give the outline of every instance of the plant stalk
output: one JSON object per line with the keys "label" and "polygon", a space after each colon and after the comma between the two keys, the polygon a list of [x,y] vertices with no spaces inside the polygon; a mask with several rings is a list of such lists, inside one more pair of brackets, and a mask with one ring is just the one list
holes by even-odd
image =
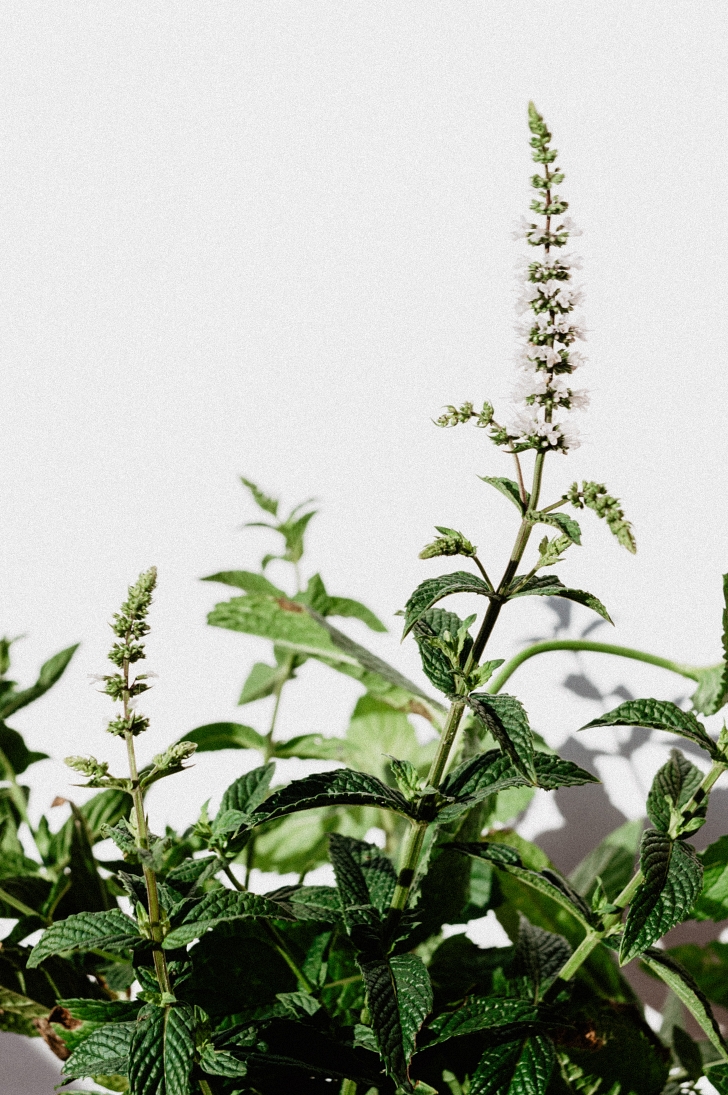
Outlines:
{"label": "plant stalk", "polygon": [[683,664],[636,649],[617,645],[583,640],[548,640],[531,645],[520,652],[507,662],[489,684],[486,691],[492,694],[498,693],[509,678],[525,661],[538,654],[561,650],[598,652],[645,662],[671,671],[684,677],[699,681],[699,670],[695,667]]}

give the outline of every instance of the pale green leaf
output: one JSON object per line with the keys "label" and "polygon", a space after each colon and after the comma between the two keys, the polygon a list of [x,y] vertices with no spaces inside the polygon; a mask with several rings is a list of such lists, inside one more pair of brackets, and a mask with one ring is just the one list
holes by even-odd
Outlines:
{"label": "pale green leaf", "polygon": [[692,977],[678,962],[663,951],[656,948],[649,948],[641,956],[641,961],[657,976],[664,981],[687,1008],[697,1021],[716,1050],[724,1057],[728,1049],[707,999]]}
{"label": "pale green leaf", "polygon": [[[487,477],[479,476],[478,478],[492,486],[512,502],[522,514],[525,512],[525,507],[521,498],[518,484],[510,479],[502,477]],[[528,495],[527,493],[526,504],[528,501]]]}
{"label": "pale green leaf", "polygon": [[680,751],[673,749],[669,760],[655,775],[647,800],[646,808],[649,819],[656,828],[663,832],[669,831],[672,813],[671,809],[682,808],[690,800],[702,781],[702,772],[690,762]]}
{"label": "pale green leaf", "polygon": [[626,822],[611,833],[576,866],[569,876],[569,880],[578,892],[588,900],[591,896],[598,877],[601,879],[607,897],[611,900],[619,894],[629,881],[632,875],[643,826],[641,819]]}
{"label": "pale green leaf", "polygon": [[698,855],[703,865],[703,886],[702,891],[692,911],[692,917],[697,920],[709,920],[720,921],[728,918],[728,835],[724,835]]}
{"label": "pale green leaf", "polygon": [[286,594],[272,583],[262,574],[241,570],[219,572],[205,577],[201,581],[216,582],[244,590],[247,593],[255,593],[266,594],[284,598]]}
{"label": "pale green leaf", "polygon": [[197,746],[198,753],[228,749],[257,749],[263,751],[266,745],[265,738],[251,727],[241,724],[229,722],[219,722],[201,726],[185,734],[179,741],[193,741]]}

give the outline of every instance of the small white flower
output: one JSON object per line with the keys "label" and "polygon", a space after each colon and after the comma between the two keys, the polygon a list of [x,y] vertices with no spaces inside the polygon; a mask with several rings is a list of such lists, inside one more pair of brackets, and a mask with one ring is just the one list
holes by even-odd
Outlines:
{"label": "small white flower", "polygon": [[576,426],[570,421],[559,423],[559,430],[563,439],[564,450],[572,450],[577,448],[581,445],[581,440],[579,432]]}
{"label": "small white flower", "polygon": [[511,234],[514,240],[526,239],[536,229],[536,225],[528,221],[525,216],[521,216],[519,221],[514,228]]}
{"label": "small white flower", "polygon": [[577,237],[583,235],[582,230],[578,227],[570,216],[566,216],[561,223],[558,230],[564,230],[568,232],[570,236]]}
{"label": "small white flower", "polygon": [[579,410],[586,409],[590,403],[590,392],[586,389],[577,389],[571,391],[570,398],[572,408]]}

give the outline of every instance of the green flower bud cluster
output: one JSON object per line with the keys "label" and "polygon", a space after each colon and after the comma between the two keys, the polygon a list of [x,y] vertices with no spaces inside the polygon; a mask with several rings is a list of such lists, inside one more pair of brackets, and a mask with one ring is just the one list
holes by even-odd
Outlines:
{"label": "green flower bud cluster", "polygon": [[468,557],[474,557],[478,549],[461,533],[456,530],[441,526],[434,526],[442,535],[426,546],[419,554],[419,559],[426,559],[441,556],[447,556],[462,555]]}
{"label": "green flower bud cluster", "polygon": [[564,534],[549,540],[548,537],[544,537],[538,546],[539,558],[536,569],[557,564],[563,561],[563,554],[570,547],[574,541],[568,536]]}
{"label": "green flower bud cluster", "polygon": [[129,588],[127,599],[122,605],[120,612],[115,614],[111,626],[113,631],[122,641],[114,645],[109,655],[110,661],[121,667],[125,662],[131,663],[145,657],[143,644],[139,641],[149,632],[150,628],[146,620],[157,579],[157,567],[153,567],[141,574],[136,583]]}
{"label": "green flower bud cluster", "polygon": [[127,716],[120,716],[109,722],[106,728],[107,732],[115,736],[123,736],[128,733],[135,737],[149,728],[149,718],[131,710]]}
{"label": "green flower bud cluster", "polygon": [[130,780],[118,778],[108,774],[108,763],[98,761],[95,757],[72,756],[65,758],[65,764],[72,769],[87,777],[88,781],[84,786],[95,788],[114,788],[129,791],[131,786]]}
{"label": "green flower bud cluster", "polygon": [[485,428],[492,424],[494,410],[492,405],[486,401],[481,411],[476,413],[472,402],[464,402],[459,409],[451,404],[446,406],[445,413],[435,420],[435,424],[441,427],[450,427],[476,419],[475,425],[480,428]]}
{"label": "green flower bud cluster", "polygon": [[605,520],[609,528],[620,544],[633,554],[636,552],[636,543],[631,524],[626,518],[618,499],[608,494],[606,486],[595,482],[583,481],[580,489],[576,481],[562,497],[578,509],[588,508]]}

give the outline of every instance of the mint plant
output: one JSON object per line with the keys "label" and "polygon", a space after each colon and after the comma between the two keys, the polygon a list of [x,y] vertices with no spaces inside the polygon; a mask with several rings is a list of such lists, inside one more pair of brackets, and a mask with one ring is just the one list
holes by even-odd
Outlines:
{"label": "mint plant", "polygon": [[[102,677],[103,689],[122,709],[107,729],[124,744],[128,770],[118,776],[93,757],[68,759],[90,787],[125,796],[132,809],[103,828],[123,857],[114,875],[129,904],[81,911],[51,923],[26,960],[30,972],[60,961],[87,976],[87,992],[61,995],[47,1021],[68,1052],[63,1074],[136,1095],[270,1095],[338,1090],[343,1095],[444,1092],[454,1095],[617,1095],[689,1092],[703,1076],[728,1095],[728,1048],[710,1004],[723,989],[709,982],[710,961],[727,962],[715,948],[703,965],[691,954],[692,972],[660,944],[664,935],[688,917],[723,919],[728,913],[728,837],[698,854],[689,840],[705,821],[711,790],[728,765],[728,731],[714,738],[694,713],[657,699],[628,701],[584,727],[641,726],[684,737],[707,757],[702,769],[677,749],[654,778],[636,867],[634,829],[610,835],[566,879],[538,847],[501,825],[504,797],[596,783],[595,776],[553,752],[533,731],[521,701],[500,689],[531,649],[509,663],[491,655],[496,623],[510,601],[525,596],[559,598],[582,605],[610,623],[607,610],[594,594],[565,585],[553,570],[581,539],[580,525],[566,508],[594,510],[625,548],[635,551],[635,537],[618,501],[599,482],[578,483],[543,503],[545,458],[565,456],[578,442],[571,415],[587,402],[572,378],[583,363],[574,258],[564,250],[575,229],[556,190],[563,180],[547,126],[532,104],[529,113],[536,196],[518,234],[532,250],[523,265],[522,334],[516,416],[497,421],[492,404],[449,406],[438,424],[446,428],[473,421],[512,462],[516,478],[487,476],[484,483],[507,497],[517,516],[513,550],[500,576],[466,532],[443,526],[420,554],[426,562],[462,555],[462,569],[424,579],[405,603],[403,635],[416,642],[429,686],[420,687],[333,625],[332,617],[357,617],[376,631],[383,625],[359,602],[329,595],[320,576],[301,579],[304,532],[314,513],[306,503],[281,520],[278,502],[243,480],[283,549],[264,556],[260,571],[224,571],[210,577],[242,591],[212,610],[209,623],[271,640],[274,661],[255,665],[243,686],[242,705],[274,697],[268,729],[223,722],[198,728],[139,770],[134,741],[149,725],[135,704],[149,686],[149,674],[139,672],[156,572],[141,574],[113,622],[112,672]],[[205,807],[187,834],[155,836],[145,815],[144,792],[154,781],[181,773],[195,749],[258,749],[263,763],[232,781],[212,818]],[[364,689],[345,740],[310,734],[281,742],[275,730],[280,695],[311,658],[355,679]],[[671,1020],[660,1039],[651,1029],[621,967],[635,960],[668,987]],[[445,937],[443,926],[475,920],[493,910],[512,944],[480,949],[463,935]],[[343,766],[275,787],[275,761],[288,756],[342,761]],[[697,711],[720,709],[728,694],[724,661],[699,679]],[[260,864],[298,871],[299,881],[261,894],[251,890],[251,868]],[[463,619],[441,602],[460,593],[483,598],[483,612]],[[264,574],[273,558],[292,565],[294,587],[284,591]],[[417,742],[409,715],[427,718],[437,735],[430,756]],[[322,861],[325,846],[336,884],[307,885],[305,875]],[[576,640],[580,648],[624,655],[626,649]],[[373,828],[384,831],[384,848],[362,839]],[[549,530],[527,557],[535,526]],[[728,657],[728,606],[722,643]]]}

